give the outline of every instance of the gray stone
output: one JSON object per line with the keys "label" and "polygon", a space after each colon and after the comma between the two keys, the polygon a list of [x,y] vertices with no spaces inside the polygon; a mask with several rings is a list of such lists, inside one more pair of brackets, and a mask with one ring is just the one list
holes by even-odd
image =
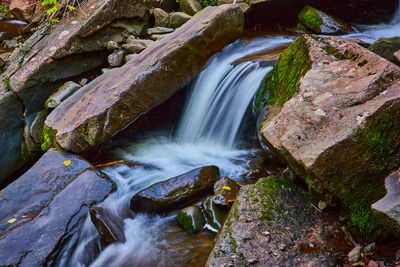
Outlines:
{"label": "gray stone", "polygon": [[173,12],[171,13],[170,14],[169,27],[172,28],[178,28],[180,27],[192,18],[192,16],[182,12]]}
{"label": "gray stone", "polygon": [[120,20],[114,21],[111,25],[112,27],[125,29],[127,32],[136,36],[138,36],[142,35],[143,31],[148,24],[146,20],[141,20]]}
{"label": "gray stone", "polygon": [[174,29],[165,27],[157,27],[153,28],[149,28],[147,31],[147,33],[148,35],[159,34],[171,33],[175,30]]}
{"label": "gray stone", "polygon": [[39,145],[40,144],[42,143],[44,138],[43,134],[43,130],[44,122],[47,117],[49,113],[47,110],[43,110],[37,114],[36,117],[33,122],[30,129],[30,134],[34,142]]}
{"label": "gray stone", "polygon": [[113,41],[109,41],[108,43],[107,41],[107,50],[112,51],[119,49],[119,44],[117,42]]}
{"label": "gray stone", "polygon": [[1,191],[0,206],[1,210],[0,219],[4,223],[0,224],[0,257],[2,265],[27,266],[53,265],[56,256],[64,243],[78,232],[86,217],[88,210],[88,206],[103,201],[114,188],[114,186],[105,175],[96,170],[87,162],[79,157],[52,149],[47,152],[31,169],[11,184]]}
{"label": "gray stone", "polygon": [[358,245],[352,249],[348,254],[348,260],[352,263],[358,262],[361,258],[362,247],[359,245]]}
{"label": "gray stone", "polygon": [[134,42],[132,42],[122,45],[122,47],[127,53],[132,54],[139,53],[148,47],[142,42],[138,41]]}
{"label": "gray stone", "polygon": [[45,103],[45,108],[48,109],[53,109],[55,108],[79,89],[82,87],[80,85],[75,83],[75,82],[70,81],[65,83],[56,91],[56,92],[51,95]]}
{"label": "gray stone", "polygon": [[193,16],[193,15],[202,10],[202,7],[200,3],[196,0],[183,0],[179,3],[181,3],[181,7],[182,11],[189,15]]}
{"label": "gray stone", "polygon": [[155,8],[154,11],[155,23],[155,27],[168,27],[169,25],[169,13],[168,13],[163,10],[159,8]]}
{"label": "gray stone", "polygon": [[107,60],[111,68],[112,67],[118,67],[123,65],[124,55],[124,51],[120,51],[113,53],[108,56]]}
{"label": "gray stone", "polygon": [[152,36],[151,34],[151,39],[155,40],[156,41],[160,40],[170,35],[171,34],[153,34]]}

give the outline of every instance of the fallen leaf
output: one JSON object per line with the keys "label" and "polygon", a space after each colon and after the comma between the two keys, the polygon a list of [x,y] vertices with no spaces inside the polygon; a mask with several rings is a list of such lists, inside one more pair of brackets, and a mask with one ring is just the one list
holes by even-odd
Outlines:
{"label": "fallen leaf", "polygon": [[11,224],[15,222],[16,221],[18,220],[14,218],[11,219],[10,218],[7,222]]}
{"label": "fallen leaf", "polygon": [[227,190],[231,190],[232,189],[228,186],[223,186],[223,189]]}
{"label": "fallen leaf", "polygon": [[67,166],[69,166],[71,162],[71,160],[66,160],[65,162],[64,160],[64,165]]}

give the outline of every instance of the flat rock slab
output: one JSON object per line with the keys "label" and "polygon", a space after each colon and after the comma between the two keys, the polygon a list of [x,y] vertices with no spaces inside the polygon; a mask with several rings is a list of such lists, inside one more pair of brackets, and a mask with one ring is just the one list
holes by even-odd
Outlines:
{"label": "flat rock slab", "polygon": [[225,5],[208,9],[192,19],[183,26],[170,35],[152,45],[122,67],[111,70],[84,87],[55,109],[47,119],[45,123],[55,134],[50,142],[66,150],[77,152],[87,151],[111,137],[135,120],[141,115],[162,102],[193,79],[201,70],[209,58],[215,53],[239,37],[243,33],[244,14],[237,5]]}
{"label": "flat rock slab", "polygon": [[380,224],[373,215],[369,206],[384,195],[384,179],[400,162],[400,121],[396,118],[400,117],[400,68],[387,60],[352,42],[335,37],[323,38],[312,35],[303,35],[288,48],[281,56],[270,75],[265,79],[263,85],[270,90],[272,98],[267,101],[270,105],[260,131],[264,141],[277,155],[285,160],[295,172],[301,176],[316,190],[327,195],[332,200],[336,198],[342,201],[350,211],[353,224],[359,227],[362,233],[371,237],[379,232]]}
{"label": "flat rock slab", "polygon": [[207,190],[212,188],[212,186],[218,179],[220,175],[219,168],[215,166],[204,166],[206,167],[201,167],[186,173],[152,185],[136,194],[131,198],[130,205],[131,210],[138,212],[162,212],[183,207],[191,204],[195,201],[202,197]]}
{"label": "flat rock slab", "polygon": [[63,244],[76,232],[86,216],[90,206],[102,201],[114,189],[114,185],[105,175],[98,171],[86,161],[78,157],[51,149],[28,171],[14,182],[0,192],[0,222],[0,261],[2,265],[25,266],[38,266],[51,264]]}
{"label": "flat rock slab", "polygon": [[328,254],[323,252],[306,253],[302,252],[302,247],[312,241],[316,248],[322,246],[313,234],[320,223],[320,214],[309,205],[310,196],[303,191],[292,188],[286,181],[270,177],[259,179],[256,184],[243,186],[223,226],[218,235],[216,243],[205,266],[332,266],[332,261]]}

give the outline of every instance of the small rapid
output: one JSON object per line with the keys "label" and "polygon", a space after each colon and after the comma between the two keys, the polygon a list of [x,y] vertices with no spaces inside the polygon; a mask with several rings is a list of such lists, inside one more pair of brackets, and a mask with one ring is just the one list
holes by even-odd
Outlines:
{"label": "small rapid", "polygon": [[123,220],[126,239],[125,243],[114,243],[104,247],[95,228],[88,217],[79,236],[74,236],[59,261],[59,266],[180,266],[186,265],[203,266],[212,246],[216,234],[206,231],[194,237],[182,231],[176,224],[176,211],[163,216],[140,214],[130,216],[128,210],[130,198],[139,191],[153,184],[205,165],[218,165],[222,175],[236,178],[248,171],[251,158],[258,150],[242,146],[241,126],[246,113],[249,109],[253,96],[263,78],[272,68],[274,60],[241,60],[242,58],[259,53],[265,53],[293,41],[292,39],[284,37],[262,37],[248,42],[239,40],[230,45],[212,58],[204,71],[200,73],[190,89],[190,95],[182,118],[175,135],[170,135],[166,132],[146,132],[143,138],[129,146],[112,151],[113,157],[121,159],[130,164],[120,164],[108,167],[102,170],[113,179],[118,189],[101,205],[115,216]]}

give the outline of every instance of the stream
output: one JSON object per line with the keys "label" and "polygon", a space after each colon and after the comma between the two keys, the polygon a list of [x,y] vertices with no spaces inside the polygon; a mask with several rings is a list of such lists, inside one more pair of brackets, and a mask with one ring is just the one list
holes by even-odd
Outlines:
{"label": "stream", "polygon": [[[101,205],[124,222],[124,232],[127,240],[123,243],[114,243],[107,246],[103,245],[88,215],[79,236],[74,236],[59,259],[57,266],[204,266],[212,247],[216,234],[211,228],[196,235],[191,235],[183,231],[176,223],[176,211],[163,216],[140,214],[129,216],[129,200],[137,192],[153,184],[205,165],[217,165],[221,171],[221,175],[228,176],[242,183],[241,176],[250,170],[251,163],[260,151],[257,142],[251,142],[242,132],[251,109],[252,99],[264,76],[271,70],[279,52],[295,39],[296,35],[259,37],[249,40],[238,40],[213,57],[205,68],[192,83],[182,116],[178,125],[166,131],[145,132],[143,137],[133,143],[110,152],[113,158],[135,163],[134,166],[127,164],[118,164],[101,169],[117,183],[117,190]],[[400,11],[391,23],[371,26],[359,26],[360,31],[345,36],[355,37],[371,43],[379,37],[390,37],[400,33]]]}

